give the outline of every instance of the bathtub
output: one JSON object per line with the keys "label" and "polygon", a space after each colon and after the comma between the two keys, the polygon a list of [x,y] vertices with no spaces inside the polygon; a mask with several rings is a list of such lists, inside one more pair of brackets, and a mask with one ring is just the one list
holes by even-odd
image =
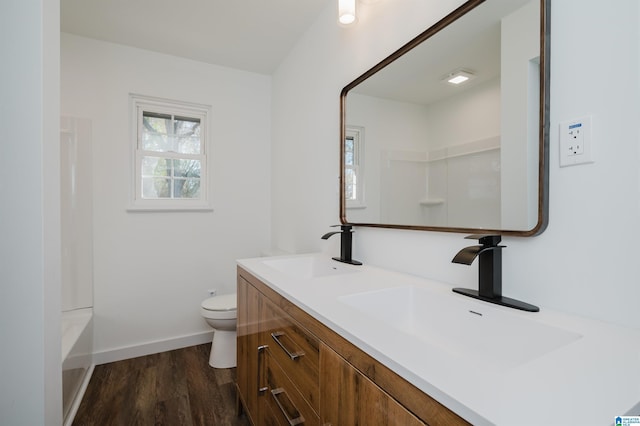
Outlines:
{"label": "bathtub", "polygon": [[94,367],[92,356],[93,348],[93,324],[92,320],[93,314],[91,307],[62,312],[62,334],[61,345],[62,353],[63,413],[64,425],[70,425],[72,422],[90,378]]}

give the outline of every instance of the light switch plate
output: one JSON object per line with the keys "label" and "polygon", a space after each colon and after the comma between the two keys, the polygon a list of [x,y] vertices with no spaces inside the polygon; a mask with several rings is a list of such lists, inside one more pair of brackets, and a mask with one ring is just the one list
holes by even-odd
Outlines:
{"label": "light switch plate", "polygon": [[581,118],[560,123],[560,167],[563,167],[594,162],[592,154],[592,138],[591,132],[592,120],[591,116]]}

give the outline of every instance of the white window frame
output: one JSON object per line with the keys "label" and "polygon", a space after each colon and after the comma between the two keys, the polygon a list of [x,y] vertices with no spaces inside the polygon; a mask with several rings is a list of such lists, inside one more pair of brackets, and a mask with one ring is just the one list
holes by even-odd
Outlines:
{"label": "white window frame", "polygon": [[[134,94],[130,94],[132,165],[132,179],[130,179],[130,201],[127,211],[213,211],[209,189],[210,172],[209,168],[210,158],[210,134],[211,106],[165,99]],[[193,158],[201,161],[200,182],[200,198],[174,198],[150,199],[142,197],[142,159],[146,156],[158,156],[168,158]],[[160,153],[142,150],[141,142],[142,138],[143,115],[144,111],[200,119],[201,153],[197,155],[178,154],[173,152],[164,152]]]}
{"label": "white window frame", "polygon": [[366,208],[365,199],[364,165],[365,164],[364,157],[364,127],[358,126],[346,126],[345,131],[345,138],[353,138],[354,142],[354,166],[347,166],[345,161],[345,169],[349,168],[353,168],[356,178],[356,200],[346,200],[346,209]]}

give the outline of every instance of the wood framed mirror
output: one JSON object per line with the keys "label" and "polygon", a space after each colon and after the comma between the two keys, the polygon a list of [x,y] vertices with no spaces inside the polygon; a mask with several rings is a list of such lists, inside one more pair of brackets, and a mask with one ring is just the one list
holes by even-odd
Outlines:
{"label": "wood framed mirror", "polygon": [[[548,197],[550,0],[469,0],[349,84],[341,91],[341,139],[340,214],[342,222],[359,226],[469,233],[497,233],[505,235],[531,236],[543,233],[548,221]],[[449,81],[455,77],[466,82],[457,84]]]}

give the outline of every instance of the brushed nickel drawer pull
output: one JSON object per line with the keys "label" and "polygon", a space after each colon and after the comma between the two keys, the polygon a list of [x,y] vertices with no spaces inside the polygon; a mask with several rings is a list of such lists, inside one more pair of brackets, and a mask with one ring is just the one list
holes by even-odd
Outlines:
{"label": "brushed nickel drawer pull", "polygon": [[[290,426],[295,426],[304,423],[304,419],[302,415],[293,404],[288,397],[285,390],[282,388],[277,388],[270,391],[278,407],[286,419]],[[279,396],[283,394],[287,399],[289,404],[293,409],[297,417],[293,418],[289,417],[289,416],[286,410],[279,399]]]}
{"label": "brushed nickel drawer pull", "polygon": [[284,351],[290,358],[291,360],[295,360],[305,355],[306,354],[302,351],[292,352],[288,350],[280,340],[280,337],[285,335],[285,333],[281,331],[277,331],[279,332],[274,332],[270,334],[275,341]]}
{"label": "brushed nickel drawer pull", "polygon": [[268,348],[268,345],[260,345],[262,346],[258,346],[257,351],[258,351],[257,360],[258,365],[257,366],[257,377],[258,389],[258,393],[261,394],[268,390],[268,386],[261,386],[262,373],[261,362],[262,358],[261,354],[264,350],[264,349]]}

